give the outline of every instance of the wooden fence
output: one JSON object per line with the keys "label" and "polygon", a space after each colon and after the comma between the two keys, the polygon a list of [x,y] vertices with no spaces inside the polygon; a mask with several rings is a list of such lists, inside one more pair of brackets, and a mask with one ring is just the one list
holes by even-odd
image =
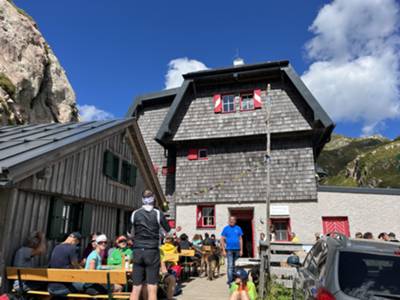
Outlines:
{"label": "wooden fence", "polygon": [[293,280],[297,274],[296,268],[291,267],[286,263],[288,256],[295,254],[299,256],[302,263],[306,256],[306,249],[308,249],[312,246],[308,244],[297,244],[289,242],[276,242],[271,244],[271,274],[276,277],[276,282],[280,283],[286,287],[292,287]]}

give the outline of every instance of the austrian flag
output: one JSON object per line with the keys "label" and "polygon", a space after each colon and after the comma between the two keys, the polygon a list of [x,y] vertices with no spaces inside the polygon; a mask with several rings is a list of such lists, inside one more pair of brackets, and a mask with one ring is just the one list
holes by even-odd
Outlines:
{"label": "austrian flag", "polygon": [[262,108],[262,105],[261,90],[260,89],[254,90],[253,94],[254,108],[254,109],[258,109]]}
{"label": "austrian flag", "polygon": [[217,113],[221,113],[222,111],[222,103],[221,96],[220,94],[216,94],[216,96],[215,94],[213,98],[214,108],[214,112]]}

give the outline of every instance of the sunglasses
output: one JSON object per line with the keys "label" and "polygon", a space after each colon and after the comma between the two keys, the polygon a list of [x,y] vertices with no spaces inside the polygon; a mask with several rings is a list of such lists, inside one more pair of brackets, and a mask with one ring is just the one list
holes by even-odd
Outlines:
{"label": "sunglasses", "polygon": [[127,243],[127,240],[121,240],[119,241],[117,242],[119,243]]}
{"label": "sunglasses", "polygon": [[108,243],[104,241],[96,243],[99,245],[105,245]]}

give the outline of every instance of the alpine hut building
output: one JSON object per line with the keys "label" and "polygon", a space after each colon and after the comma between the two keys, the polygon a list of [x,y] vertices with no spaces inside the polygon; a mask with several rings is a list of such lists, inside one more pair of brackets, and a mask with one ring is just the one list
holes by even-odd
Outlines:
{"label": "alpine hut building", "polygon": [[[206,232],[220,234],[230,214],[237,216],[239,224],[245,232],[245,256],[254,256],[256,252],[255,242],[260,232],[265,231],[267,175],[264,162],[266,153],[266,116],[267,98],[271,103],[271,204],[317,202],[317,189],[315,161],[323,147],[329,140],[334,124],[286,60],[249,65],[241,64],[226,68],[201,71],[183,75],[184,81],[179,88],[137,97],[128,114],[136,118],[141,129],[153,163],[153,167],[159,178],[165,193],[170,202],[170,217],[190,235]],[[282,218],[271,219],[275,226],[286,226],[287,211]]]}

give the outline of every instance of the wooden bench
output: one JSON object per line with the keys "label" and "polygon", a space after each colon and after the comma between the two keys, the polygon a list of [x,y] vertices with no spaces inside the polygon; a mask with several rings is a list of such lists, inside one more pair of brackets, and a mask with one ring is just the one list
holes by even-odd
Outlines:
{"label": "wooden bench", "polygon": [[[113,293],[111,285],[114,284],[127,285],[127,278],[125,270],[94,270],[72,269],[28,268],[6,267],[7,279],[12,280],[27,281],[52,282],[75,283],[73,282],[89,283],[106,284],[107,286],[108,294],[91,296],[87,294],[71,293],[66,296],[69,298],[88,298],[111,299],[129,299],[129,293]],[[30,290],[26,292],[18,291],[18,293],[23,293],[41,296],[51,296],[49,292],[43,291]]]}

